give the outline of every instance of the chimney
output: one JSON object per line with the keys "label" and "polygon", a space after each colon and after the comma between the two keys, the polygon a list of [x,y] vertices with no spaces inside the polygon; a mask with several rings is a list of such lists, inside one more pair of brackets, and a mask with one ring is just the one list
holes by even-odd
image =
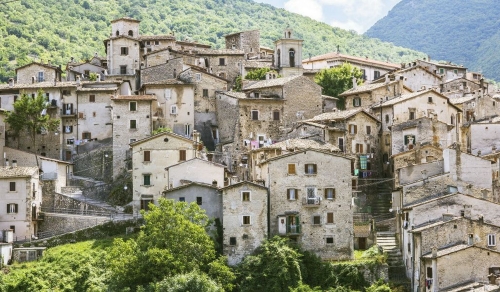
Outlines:
{"label": "chimney", "polygon": [[218,184],[216,180],[213,180],[212,182],[212,186],[215,187],[217,187]]}
{"label": "chimney", "polygon": [[388,84],[390,82],[389,75],[390,74],[386,74],[385,77],[385,84]]}
{"label": "chimney", "polygon": [[80,76],[76,76],[76,84],[79,85],[80,85],[80,80],[81,80]]}
{"label": "chimney", "polygon": [[13,87],[14,85],[14,79],[13,78],[9,78],[8,83],[9,84],[9,88]]}
{"label": "chimney", "polygon": [[437,247],[432,247],[431,251],[432,249],[432,257],[436,258],[437,256]]}
{"label": "chimney", "polygon": [[353,76],[352,80],[353,84],[353,89],[356,89],[357,87],[357,81],[356,77]]}
{"label": "chimney", "polygon": [[12,167],[17,167],[17,160],[12,160]]}

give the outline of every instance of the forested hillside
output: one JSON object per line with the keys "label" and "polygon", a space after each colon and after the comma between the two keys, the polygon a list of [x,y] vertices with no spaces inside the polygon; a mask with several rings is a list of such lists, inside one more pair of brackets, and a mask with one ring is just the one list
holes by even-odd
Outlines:
{"label": "forested hillside", "polygon": [[403,0],[393,8],[386,17],[380,20],[366,32],[366,36],[377,38],[402,46],[426,52],[432,59],[451,61],[458,64],[462,64],[471,70],[481,71],[489,78],[500,80],[500,56],[498,47],[500,43],[500,24],[498,17],[500,6],[497,1],[483,0],[469,0],[465,1],[447,0]]}
{"label": "forested hillside", "polygon": [[304,58],[335,50],[338,44],[343,53],[369,57],[381,60],[388,60],[395,63],[411,60],[425,55],[411,50],[368,38],[355,33],[330,26],[269,5],[256,3],[250,0],[122,0],[18,0],[3,4],[0,13],[0,81],[6,81],[6,78],[14,75],[13,68],[35,60],[50,61],[54,64],[66,64],[72,56],[79,60],[87,59],[96,52],[104,56],[103,40],[110,34],[110,20],[125,16],[131,17],[141,20],[141,34],[167,34],[173,32],[178,39],[187,39],[222,47],[224,35],[242,30],[255,29],[261,30],[262,45],[272,47],[274,40],[278,39],[287,26],[293,28],[297,37],[304,39]]}

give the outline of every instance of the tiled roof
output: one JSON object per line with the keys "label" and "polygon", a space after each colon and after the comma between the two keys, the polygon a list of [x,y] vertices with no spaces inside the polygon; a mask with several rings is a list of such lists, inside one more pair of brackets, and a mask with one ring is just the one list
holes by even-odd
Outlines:
{"label": "tiled roof", "polygon": [[340,100],[338,98],[326,95],[322,95],[322,98],[325,99]]}
{"label": "tiled roof", "polygon": [[167,170],[171,168],[179,166],[179,165],[188,163],[193,162],[197,162],[195,161],[206,163],[219,167],[225,168],[227,166],[217,163],[207,160],[202,159],[197,157],[196,157],[194,158],[180,162],[176,164],[166,167],[165,170]]}
{"label": "tiled roof", "polygon": [[175,37],[171,35],[153,35],[149,36],[147,35],[143,35],[145,36],[141,36],[138,38],[142,41],[153,40],[163,40],[168,39],[175,40]]}
{"label": "tiled roof", "polygon": [[8,167],[0,167],[0,178],[5,178],[26,177],[30,177],[39,171],[37,167],[14,167],[10,166]]}
{"label": "tiled roof", "polygon": [[395,80],[397,81],[392,81],[387,84],[383,83],[374,83],[359,85],[355,88],[352,88],[340,94],[339,96],[346,96],[354,94],[357,94],[365,92],[369,92],[379,88],[392,85],[400,81]]}
{"label": "tiled roof", "polygon": [[171,132],[162,132],[155,135],[150,136],[136,141],[129,144],[131,146],[135,146],[144,142],[157,138],[161,136],[172,136],[176,138],[181,139],[187,142],[192,143],[196,143],[195,141],[178,134]]}
{"label": "tiled roof", "polygon": [[354,236],[357,237],[369,237],[370,235],[370,225],[354,225]]}
{"label": "tiled roof", "polygon": [[115,91],[119,88],[117,87],[82,87],[77,89],[78,92],[86,92],[103,91]]}
{"label": "tiled roof", "polygon": [[398,64],[375,60],[367,58],[352,56],[348,55],[340,54],[336,52],[332,52],[326,54],[315,56],[311,58],[305,59],[303,59],[303,63],[306,63],[312,61],[335,59],[348,62],[350,61],[354,62],[367,63],[373,65],[377,65],[383,67],[389,67],[395,69],[402,67]]}
{"label": "tiled roof", "polygon": [[244,68],[267,68],[271,66],[272,64],[271,62],[255,61],[245,61],[244,66]]}
{"label": "tiled roof", "polygon": [[25,65],[17,68],[15,70],[16,72],[20,69],[31,66],[32,65],[37,65],[45,67],[51,69],[61,72],[63,71],[57,66],[52,65],[48,64],[45,64],[37,62],[32,62],[30,63]]}
{"label": "tiled roof", "polygon": [[227,92],[223,92],[224,95],[240,99],[244,99],[247,98],[245,93],[241,92],[229,91],[225,91]]}
{"label": "tiled roof", "polygon": [[112,23],[117,22],[123,20],[132,22],[136,22],[138,23],[141,21],[133,18],[127,17],[122,17],[120,18],[109,21]]}
{"label": "tiled roof", "polygon": [[180,189],[182,189],[194,186],[199,186],[203,187],[210,188],[217,190],[220,189],[216,186],[211,185],[213,184],[208,184],[200,182],[196,182],[192,181],[188,183],[180,186],[163,191],[163,194],[165,194],[176,191]]}
{"label": "tiled roof", "polygon": [[225,49],[210,49],[200,48],[196,48],[191,50],[193,54],[204,55],[244,55],[244,51],[243,50]]}
{"label": "tiled roof", "polygon": [[240,182],[229,185],[221,189],[225,190],[230,189],[235,187],[239,187],[239,186],[247,184],[250,185],[261,188],[266,189],[268,188],[264,186],[260,184],[259,184],[249,181],[240,181]]}
{"label": "tiled roof", "polygon": [[[473,246],[465,244],[458,244],[453,246],[438,250],[437,253],[437,257],[440,257],[456,252],[472,247],[474,247]],[[421,256],[424,258],[433,258],[432,253],[433,252],[431,252]]]}
{"label": "tiled roof", "polygon": [[336,152],[341,150],[338,147],[331,144],[325,143],[321,143],[317,141],[308,139],[290,139],[282,141],[260,148],[260,149],[275,148],[279,148],[284,150],[303,149],[316,149],[321,150],[332,151]]}
{"label": "tiled roof", "polygon": [[472,95],[468,96],[466,96],[458,98],[449,98],[450,103],[455,104],[453,105],[461,104],[468,101],[472,100],[476,98],[476,96]]}
{"label": "tiled roof", "polygon": [[293,76],[273,79],[260,81],[252,84],[244,88],[243,90],[247,90],[265,88],[271,87],[282,86],[287,83],[299,77],[302,77],[299,75],[295,76]]}
{"label": "tiled roof", "polygon": [[340,111],[342,110],[339,110],[331,112],[327,112],[316,116],[310,119],[304,121],[307,122],[316,122],[328,120],[343,120],[355,115],[360,112],[363,112],[374,119],[378,121],[379,120],[361,108],[356,108],[354,109],[346,110]]}
{"label": "tiled roof", "polygon": [[[411,93],[401,95],[401,96],[385,101],[382,104],[382,106],[390,106],[406,100],[408,100],[417,96],[425,94],[431,92],[438,93],[431,89],[426,89],[428,90],[419,91]],[[379,104],[374,107],[380,107],[380,104]]]}
{"label": "tiled roof", "polygon": [[0,89],[33,89],[48,88],[52,88],[73,87],[77,87],[76,83],[72,81],[73,82],[56,82],[54,86],[54,82],[48,82],[28,83],[16,83],[11,87],[7,84],[2,84],[0,85]]}
{"label": "tiled roof", "polygon": [[187,84],[182,81],[177,79],[166,79],[166,80],[150,82],[147,82],[143,83],[143,87],[145,85],[180,85]]}
{"label": "tiled roof", "polygon": [[157,99],[156,96],[152,95],[119,95],[115,97],[110,98],[113,100],[155,100]]}

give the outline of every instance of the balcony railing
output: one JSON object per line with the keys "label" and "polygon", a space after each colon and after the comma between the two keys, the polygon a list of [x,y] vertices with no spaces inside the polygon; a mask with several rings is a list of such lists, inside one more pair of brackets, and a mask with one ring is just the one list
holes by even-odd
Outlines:
{"label": "balcony railing", "polygon": [[309,198],[303,198],[302,200],[302,204],[307,207],[319,207],[321,203],[321,201],[320,197],[311,197]]}
{"label": "balcony railing", "polygon": [[287,228],[287,235],[293,235],[300,234],[300,225],[288,225]]}

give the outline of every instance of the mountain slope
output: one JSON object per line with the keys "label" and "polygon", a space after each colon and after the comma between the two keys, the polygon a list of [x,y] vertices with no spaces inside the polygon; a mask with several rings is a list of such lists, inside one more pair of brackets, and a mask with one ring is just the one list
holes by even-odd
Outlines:
{"label": "mountain slope", "polygon": [[498,18],[500,7],[496,1],[484,0],[469,0],[465,1],[447,0],[402,0],[389,12],[387,16],[380,20],[367,31],[365,35],[417,50],[424,51],[434,59],[451,61],[458,64],[462,64],[472,70],[481,71],[489,78],[500,80],[500,55],[497,48],[500,43],[500,22]]}
{"label": "mountain slope", "polygon": [[78,60],[88,59],[96,52],[104,54],[103,40],[110,34],[110,20],[125,16],[133,17],[142,21],[140,29],[142,34],[167,34],[173,31],[178,39],[188,39],[221,47],[224,41],[223,35],[239,31],[253,29],[260,29],[263,46],[273,47],[273,41],[279,38],[288,25],[296,32],[295,36],[304,39],[304,58],[332,51],[339,45],[343,53],[369,57],[393,62],[408,61],[423,56],[423,54],[366,37],[322,23],[264,4],[256,3],[250,0],[70,0],[23,0],[4,4],[0,13],[0,82],[14,75],[13,68],[36,59],[64,65],[73,56]]}

